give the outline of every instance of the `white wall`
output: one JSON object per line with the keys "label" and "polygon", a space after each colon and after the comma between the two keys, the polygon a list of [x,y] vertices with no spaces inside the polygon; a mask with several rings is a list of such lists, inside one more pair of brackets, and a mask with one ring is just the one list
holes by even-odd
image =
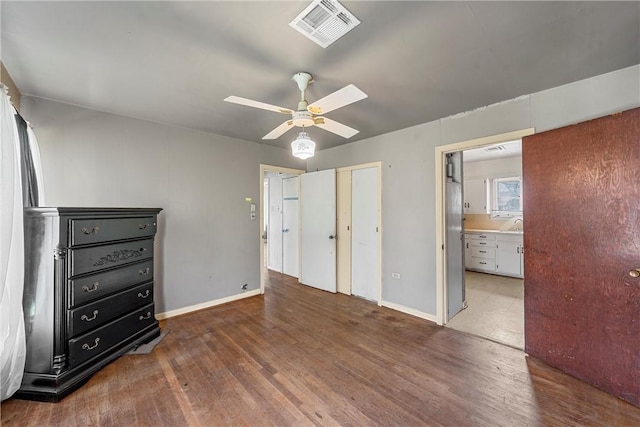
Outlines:
{"label": "white wall", "polygon": [[155,275],[156,311],[161,313],[232,296],[241,293],[240,286],[247,282],[249,291],[259,289],[259,250],[260,240],[259,219],[250,220],[250,207],[244,198],[249,197],[259,204],[260,178],[259,163],[304,169],[304,162],[294,160],[288,151],[232,138],[114,115],[33,97],[23,97],[22,115],[34,125],[41,151],[47,203],[51,206],[131,206],[162,207],[156,239],[157,259]]}
{"label": "white wall", "polygon": [[[640,106],[640,65],[621,70],[468,112],[346,145],[318,152],[308,163],[307,170],[325,169],[382,160],[383,222],[383,300],[391,305],[434,318],[436,314],[436,275],[435,256],[436,246],[435,195],[435,147],[497,134],[534,127],[537,133]],[[391,271],[401,273],[401,280],[390,278]]]}

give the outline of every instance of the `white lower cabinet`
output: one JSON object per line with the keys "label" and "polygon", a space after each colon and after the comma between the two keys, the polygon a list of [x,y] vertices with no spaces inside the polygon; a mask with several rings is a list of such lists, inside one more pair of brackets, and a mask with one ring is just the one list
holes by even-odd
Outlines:
{"label": "white lower cabinet", "polygon": [[465,235],[465,265],[467,269],[495,274],[519,277],[523,277],[523,257],[522,234],[512,234],[497,232],[467,232]]}
{"label": "white lower cabinet", "polygon": [[522,250],[522,244],[523,242],[522,235],[504,235],[502,236],[498,236],[496,252],[496,272],[500,274],[519,277],[523,277]]}
{"label": "white lower cabinet", "polygon": [[495,272],[496,258],[496,242],[494,233],[465,233],[465,265],[467,269],[477,270],[487,272]]}

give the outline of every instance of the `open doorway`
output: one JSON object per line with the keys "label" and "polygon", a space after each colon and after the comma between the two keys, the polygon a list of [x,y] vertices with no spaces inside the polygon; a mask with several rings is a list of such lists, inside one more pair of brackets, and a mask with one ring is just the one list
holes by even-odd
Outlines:
{"label": "open doorway", "polygon": [[[457,208],[463,212],[461,231],[456,237],[462,243],[463,257],[450,257],[448,251],[442,251],[438,260],[438,317],[444,325],[509,345],[518,348],[524,348],[522,244],[523,229],[521,195],[521,156],[516,151],[522,137],[534,133],[533,129],[519,131],[436,148],[438,193],[438,246],[449,249],[457,243],[451,236],[451,217],[447,200],[447,164],[452,153],[461,153],[463,192],[462,206]],[[449,298],[459,298],[461,294],[460,310],[450,310],[457,304]],[[462,281],[456,278],[457,273],[462,275]]]}
{"label": "open doorway", "polygon": [[268,165],[260,165],[260,205],[262,210],[260,217],[260,257],[261,293],[264,294],[265,288],[264,283],[266,270],[269,269],[296,277],[299,268],[298,251],[298,187],[298,176],[305,171]]}
{"label": "open doorway", "polygon": [[522,208],[522,172],[521,139],[462,151],[463,191],[463,234],[465,292],[464,309],[450,317],[446,326],[518,348],[524,349],[524,276],[522,258],[524,220]]}

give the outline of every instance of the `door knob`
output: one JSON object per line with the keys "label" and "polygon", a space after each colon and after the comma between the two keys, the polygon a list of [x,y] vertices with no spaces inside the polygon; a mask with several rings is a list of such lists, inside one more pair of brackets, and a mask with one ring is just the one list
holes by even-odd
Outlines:
{"label": "door knob", "polygon": [[338,237],[334,235],[330,235],[329,238],[330,239],[334,239]]}
{"label": "door knob", "polygon": [[634,278],[636,278],[640,277],[640,268],[636,268],[629,271],[629,275]]}

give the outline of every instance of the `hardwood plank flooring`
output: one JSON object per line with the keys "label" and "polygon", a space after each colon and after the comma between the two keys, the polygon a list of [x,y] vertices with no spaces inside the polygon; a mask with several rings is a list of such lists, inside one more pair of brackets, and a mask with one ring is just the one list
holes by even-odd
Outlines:
{"label": "hardwood plank flooring", "polygon": [[292,278],[269,271],[266,294],[162,321],[161,328],[171,331],[150,354],[122,356],[92,377],[84,386],[58,403],[42,403],[11,399],[1,404],[1,425],[40,426],[286,426],[290,425],[345,426],[509,426],[554,425],[640,426],[640,409],[530,358],[521,351],[381,307],[358,298],[324,292],[300,285]]}

